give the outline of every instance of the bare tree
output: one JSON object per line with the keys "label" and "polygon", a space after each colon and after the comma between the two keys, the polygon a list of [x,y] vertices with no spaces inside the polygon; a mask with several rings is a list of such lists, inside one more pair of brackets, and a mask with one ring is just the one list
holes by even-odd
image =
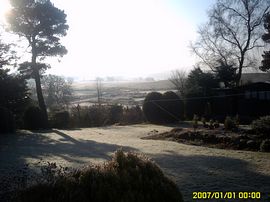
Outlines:
{"label": "bare tree", "polygon": [[202,63],[209,67],[214,71],[216,67],[221,60],[228,66],[233,65],[237,67],[236,84],[239,85],[242,73],[244,67],[250,67],[255,62],[253,55],[255,51],[264,46],[263,42],[260,40],[263,33],[263,18],[269,9],[270,5],[270,0],[218,0],[216,4],[208,12],[209,20],[204,26],[199,27],[198,33],[199,37],[197,41],[191,45],[193,52],[200,58]]}
{"label": "bare tree", "polygon": [[41,83],[43,88],[46,105],[51,109],[53,108],[62,109],[60,108],[66,109],[68,108],[73,96],[73,92],[72,85],[73,81],[71,79],[67,79],[63,77],[55,75],[46,75],[42,77]]}
{"label": "bare tree", "polygon": [[185,71],[183,70],[175,70],[171,72],[171,76],[170,76],[169,80],[175,87],[182,96],[185,96],[186,92],[186,78],[187,76]]}
{"label": "bare tree", "polygon": [[102,78],[97,77],[96,79],[96,83],[97,97],[97,101],[99,106],[101,106],[102,102]]}

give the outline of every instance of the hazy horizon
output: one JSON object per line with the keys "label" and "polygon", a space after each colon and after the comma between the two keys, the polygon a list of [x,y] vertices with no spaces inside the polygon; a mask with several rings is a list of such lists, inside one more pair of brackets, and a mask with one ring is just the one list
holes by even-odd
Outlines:
{"label": "hazy horizon", "polygon": [[[73,1],[51,0],[55,5],[67,14],[67,23],[70,27],[66,36],[61,40],[68,50],[68,54],[61,58],[60,62],[56,59],[48,59],[47,62],[51,64],[52,68],[45,73],[50,74],[54,74],[69,77],[79,78],[82,80],[93,79],[97,77],[120,77],[127,78],[152,77],[160,79],[166,79],[171,71],[177,69],[182,69],[189,71],[195,63],[195,58],[188,47],[190,42],[196,40],[196,32],[199,25],[207,21],[207,10],[214,0],[206,0],[202,1],[192,0],[187,1],[183,0],[138,0],[134,1],[118,0],[113,1],[105,0],[96,1],[92,0],[88,1]],[[0,9],[0,14],[4,12],[8,3],[2,3],[2,9]],[[7,0],[2,0],[2,2],[7,2]]]}

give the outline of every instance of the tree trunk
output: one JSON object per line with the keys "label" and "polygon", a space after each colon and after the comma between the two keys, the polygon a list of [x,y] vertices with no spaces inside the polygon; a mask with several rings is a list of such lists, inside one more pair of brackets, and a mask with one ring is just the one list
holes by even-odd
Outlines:
{"label": "tree trunk", "polygon": [[244,53],[241,54],[241,59],[239,63],[239,69],[236,80],[236,86],[238,87],[240,84],[242,74],[243,64],[244,66],[244,61],[245,57],[244,59]]}
{"label": "tree trunk", "polygon": [[36,87],[37,96],[40,109],[41,109],[45,116],[46,121],[45,124],[47,128],[48,126],[48,116],[46,107],[42,91],[40,77],[38,67],[37,69],[36,58],[37,56],[35,52],[35,50],[32,46],[32,67],[35,81]]}

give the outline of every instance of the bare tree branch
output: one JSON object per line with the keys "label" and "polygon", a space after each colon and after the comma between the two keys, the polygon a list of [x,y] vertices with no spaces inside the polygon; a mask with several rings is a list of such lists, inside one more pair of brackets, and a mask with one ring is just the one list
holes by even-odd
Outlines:
{"label": "bare tree branch", "polygon": [[191,48],[195,54],[199,57],[202,63],[214,71],[217,64],[217,61],[222,60],[228,65],[236,64],[237,72],[236,83],[239,84],[241,78],[243,66],[244,67],[251,64],[250,54],[249,53],[265,46],[265,44],[260,40],[263,33],[263,18],[265,14],[270,8],[270,0],[218,0],[209,12],[209,21],[204,28],[199,28],[199,37],[197,41],[191,44]]}

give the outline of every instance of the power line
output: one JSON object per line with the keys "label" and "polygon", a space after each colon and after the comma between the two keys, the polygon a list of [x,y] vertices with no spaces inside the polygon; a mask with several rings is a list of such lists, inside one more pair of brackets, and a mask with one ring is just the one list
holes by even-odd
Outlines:
{"label": "power line", "polygon": [[153,104],[154,104],[160,108],[160,109],[164,111],[175,119],[179,121],[181,121],[181,120],[177,118],[179,117],[177,117],[173,114],[159,105],[157,103],[153,102]]}

